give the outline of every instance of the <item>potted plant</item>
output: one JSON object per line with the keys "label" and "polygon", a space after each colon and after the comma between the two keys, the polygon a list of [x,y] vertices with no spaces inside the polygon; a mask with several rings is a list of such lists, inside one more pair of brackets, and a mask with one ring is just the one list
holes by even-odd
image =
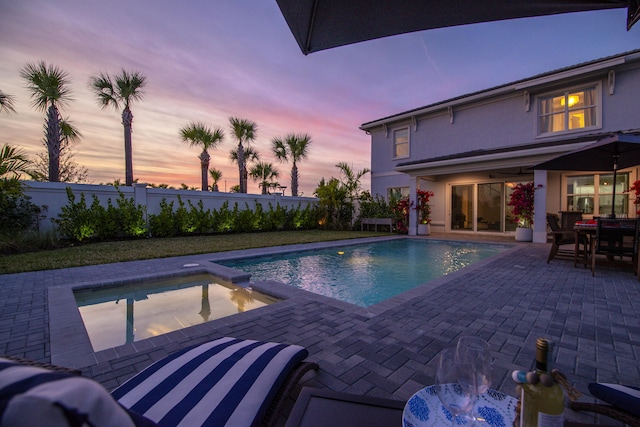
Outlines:
{"label": "potted plant", "polygon": [[515,241],[532,241],[533,231],[532,227],[534,210],[534,194],[536,189],[542,187],[542,185],[536,186],[533,181],[528,183],[519,183],[514,187],[509,200],[508,205],[512,207],[512,210],[518,224],[516,230]]}
{"label": "potted plant", "polygon": [[418,217],[418,226],[417,235],[430,235],[430,229],[431,217],[430,219],[431,210],[430,203],[429,205],[430,198],[434,196],[434,192],[427,190],[422,190],[418,189],[416,192],[416,204],[414,209],[417,211]]}

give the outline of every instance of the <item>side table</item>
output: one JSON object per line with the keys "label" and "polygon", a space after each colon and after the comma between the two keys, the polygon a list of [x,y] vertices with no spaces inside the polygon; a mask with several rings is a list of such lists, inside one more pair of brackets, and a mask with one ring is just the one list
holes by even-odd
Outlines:
{"label": "side table", "polygon": [[405,402],[394,400],[336,392],[329,390],[308,387],[304,387],[299,396],[286,423],[285,427],[351,427],[358,426],[377,427],[402,426],[402,416]]}

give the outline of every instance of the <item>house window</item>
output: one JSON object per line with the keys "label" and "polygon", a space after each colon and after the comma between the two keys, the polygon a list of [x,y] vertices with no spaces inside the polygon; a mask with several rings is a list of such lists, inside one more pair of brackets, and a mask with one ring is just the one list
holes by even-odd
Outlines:
{"label": "house window", "polygon": [[409,128],[402,128],[394,131],[394,152],[393,154],[394,158],[401,158],[409,156]]}
{"label": "house window", "polygon": [[576,130],[581,130],[598,127],[598,85],[594,85],[589,87],[557,93],[545,96],[539,98],[539,127],[538,131],[539,135],[562,132],[568,132]]}
{"label": "house window", "polygon": [[612,195],[615,190],[615,213],[625,215],[629,214],[629,195],[628,191],[630,179],[629,173],[619,173],[616,177],[616,185],[614,190],[613,185],[613,174],[601,174],[570,176],[566,177],[567,187],[567,206],[568,210],[581,211],[586,215],[606,215],[611,213]]}
{"label": "house window", "polygon": [[408,197],[409,195],[409,187],[396,187],[392,188],[388,188],[387,193],[387,200],[390,201],[394,200],[395,201],[399,200],[404,197]]}

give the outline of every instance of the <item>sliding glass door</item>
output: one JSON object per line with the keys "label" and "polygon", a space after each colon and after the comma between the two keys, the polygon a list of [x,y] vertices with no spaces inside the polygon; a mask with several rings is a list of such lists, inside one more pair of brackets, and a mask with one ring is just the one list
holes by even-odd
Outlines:
{"label": "sliding glass door", "polygon": [[453,231],[459,230],[489,232],[503,232],[505,228],[505,219],[506,215],[505,206],[505,183],[501,182],[493,182],[489,183],[485,183],[458,185],[451,185],[451,218],[450,229]]}

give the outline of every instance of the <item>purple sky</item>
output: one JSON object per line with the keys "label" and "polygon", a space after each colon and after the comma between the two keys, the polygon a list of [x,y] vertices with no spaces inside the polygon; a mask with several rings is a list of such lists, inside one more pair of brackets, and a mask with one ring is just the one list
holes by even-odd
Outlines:
{"label": "purple sky", "polygon": [[[100,72],[116,73],[123,68],[141,72],[149,79],[145,98],[131,107],[134,115],[133,151],[134,175],[140,182],[200,185],[199,150],[180,141],[179,129],[194,120],[228,130],[228,117],[235,116],[258,122],[256,148],[264,160],[273,162],[281,172],[280,183],[290,187],[289,164],[279,164],[270,153],[271,138],[304,131],[313,137],[308,159],[299,164],[301,193],[310,197],[322,177],[340,176],[334,164],[344,160],[357,170],[370,166],[370,138],[358,128],[362,123],[443,100],[567,66],[640,48],[640,24],[626,32],[626,10],[620,9],[514,20],[434,30],[388,38],[302,55],[274,0],[194,1],[145,0],[127,1],[59,0],[0,0],[0,90],[15,97],[17,114],[0,115],[0,142],[20,146],[31,155],[42,151],[44,114],[33,109],[19,72],[28,62],[45,61],[69,72],[74,100],[62,112],[84,135],[76,150],[75,161],[89,169],[89,183],[124,181],[123,131],[119,111],[100,109],[89,87],[89,77]],[[222,169],[221,191],[238,183],[237,167],[228,158],[234,142],[229,133],[223,144],[211,153],[211,167]],[[250,180],[248,192],[259,193],[258,185]],[[362,182],[369,189],[369,174]]]}

